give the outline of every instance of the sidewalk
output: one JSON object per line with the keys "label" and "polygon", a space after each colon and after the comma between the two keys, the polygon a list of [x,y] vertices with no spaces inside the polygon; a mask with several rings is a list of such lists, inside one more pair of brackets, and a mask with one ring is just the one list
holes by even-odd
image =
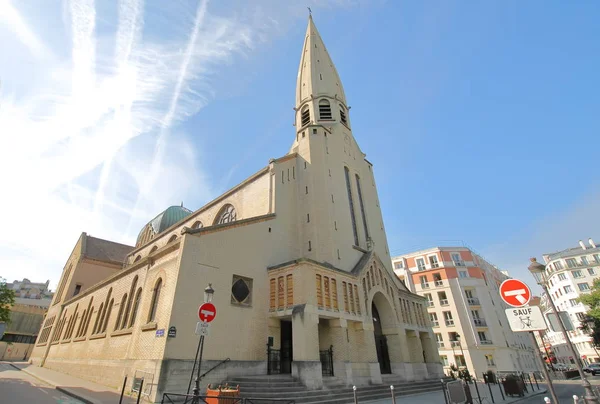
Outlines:
{"label": "sidewalk", "polygon": [[[491,404],[494,402],[498,404],[504,404],[515,403],[536,396],[544,394],[548,391],[541,384],[538,391],[534,383],[533,392],[528,384],[529,393],[522,397],[507,397],[503,401],[498,385],[491,384],[491,396],[488,386],[482,383],[476,383],[479,390],[479,397],[473,384],[470,385],[473,401],[473,403],[479,404],[481,396],[481,404]],[[446,403],[443,392],[439,391],[421,394],[401,396],[401,395],[396,396],[396,404],[421,404],[438,403],[442,404]],[[392,404],[393,402],[391,398],[372,401],[366,401],[365,404]]]}
{"label": "sidewalk", "polygon": [[[85,403],[90,404],[118,403],[120,398],[120,391],[116,391],[108,387],[49,369],[31,365],[26,362],[3,362],[36,378],[52,386],[56,389]],[[124,395],[122,404],[135,404],[136,400]]]}

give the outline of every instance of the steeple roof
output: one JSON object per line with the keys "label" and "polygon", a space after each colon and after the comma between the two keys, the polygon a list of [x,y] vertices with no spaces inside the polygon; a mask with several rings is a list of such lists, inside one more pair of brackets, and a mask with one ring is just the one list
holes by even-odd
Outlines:
{"label": "steeple roof", "polygon": [[298,108],[306,99],[310,99],[311,95],[316,98],[325,95],[336,98],[347,106],[344,90],[337,71],[311,16],[309,18],[299,69],[298,72],[296,94],[296,107]]}

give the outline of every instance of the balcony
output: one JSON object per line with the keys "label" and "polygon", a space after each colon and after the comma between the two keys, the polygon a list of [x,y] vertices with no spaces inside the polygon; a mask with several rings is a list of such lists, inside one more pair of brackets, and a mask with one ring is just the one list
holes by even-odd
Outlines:
{"label": "balcony", "polygon": [[425,283],[421,283],[421,288],[424,289],[428,289],[430,288],[430,284],[427,282]]}
{"label": "balcony", "polygon": [[460,347],[460,341],[456,340],[455,341],[451,341],[451,346],[454,347]]}
{"label": "balcony", "polygon": [[485,319],[479,318],[474,318],[473,321],[475,325],[475,326],[480,327],[487,327],[487,323],[486,323]]}
{"label": "balcony", "polygon": [[426,266],[418,266],[418,272],[426,271],[427,270]]}
{"label": "balcony", "polygon": [[443,286],[443,280],[435,280],[434,285],[435,283],[436,288],[437,287]]}
{"label": "balcony", "polygon": [[449,304],[449,300],[447,299],[440,299],[440,305],[443,306],[448,306]]}
{"label": "balcony", "polygon": [[453,319],[448,319],[450,320],[445,320],[446,327],[447,326],[454,326],[455,324]]}
{"label": "balcony", "polygon": [[467,301],[469,305],[474,306],[479,306],[480,304],[480,302],[478,298],[467,298]]}
{"label": "balcony", "polygon": [[432,321],[432,327],[439,327],[439,321],[435,320],[436,321]]}
{"label": "balcony", "polygon": [[432,269],[439,268],[439,263],[435,262],[436,263],[431,263],[431,267]]}
{"label": "balcony", "polygon": [[464,267],[465,265],[464,261],[454,261],[454,265],[457,267]]}
{"label": "balcony", "polygon": [[479,342],[483,345],[492,345],[493,343],[493,341],[489,340],[482,340]]}

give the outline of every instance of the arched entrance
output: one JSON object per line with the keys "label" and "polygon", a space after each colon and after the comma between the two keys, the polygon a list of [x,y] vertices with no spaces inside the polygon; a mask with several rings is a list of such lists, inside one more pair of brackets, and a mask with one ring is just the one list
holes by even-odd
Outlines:
{"label": "arched entrance", "polygon": [[381,374],[391,374],[391,366],[386,336],[383,333],[383,328],[381,318],[377,309],[375,302],[373,300],[372,307],[372,313],[374,328],[374,332],[377,356],[380,367]]}

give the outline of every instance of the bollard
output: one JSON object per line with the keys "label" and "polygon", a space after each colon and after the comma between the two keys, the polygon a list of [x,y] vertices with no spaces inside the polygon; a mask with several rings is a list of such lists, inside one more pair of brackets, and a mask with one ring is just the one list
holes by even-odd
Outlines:
{"label": "bollard", "polygon": [[579,397],[577,395],[573,395],[574,404],[578,404]]}
{"label": "bollard", "polygon": [[127,376],[125,376],[122,389],[120,398],[119,403],[120,404],[122,404],[123,397],[126,385],[127,380]]}
{"label": "bollard", "polygon": [[478,387],[477,382],[474,378],[473,381],[476,391],[478,399],[479,404],[483,403],[482,402],[482,401]]}
{"label": "bollard", "polygon": [[390,385],[391,394],[392,398],[392,403],[395,404],[396,404],[395,396],[394,391],[394,386],[392,385]]}
{"label": "bollard", "polygon": [[550,398],[546,397],[544,399],[545,404],[551,404],[551,402]]}
{"label": "bollard", "polygon": [[502,398],[502,402],[503,400],[504,402],[505,398],[503,390],[503,385],[497,378],[497,384],[499,388]]}
{"label": "bollard", "polygon": [[141,393],[142,395],[142,390],[144,382],[144,378],[141,379],[141,380],[136,404],[138,404],[140,403]]}
{"label": "bollard", "polygon": [[533,375],[536,386],[537,389],[540,390],[537,378],[535,373],[533,373]]}
{"label": "bollard", "polygon": [[354,402],[356,404],[358,404],[357,394],[357,390],[356,386],[353,386]]}
{"label": "bollard", "polygon": [[491,384],[488,384],[488,387],[490,395],[492,402],[493,403],[495,403],[494,397],[492,391]]}
{"label": "bollard", "polygon": [[531,387],[532,393],[534,392],[533,385],[533,383],[532,383],[530,374],[528,372],[527,377],[528,379]]}

